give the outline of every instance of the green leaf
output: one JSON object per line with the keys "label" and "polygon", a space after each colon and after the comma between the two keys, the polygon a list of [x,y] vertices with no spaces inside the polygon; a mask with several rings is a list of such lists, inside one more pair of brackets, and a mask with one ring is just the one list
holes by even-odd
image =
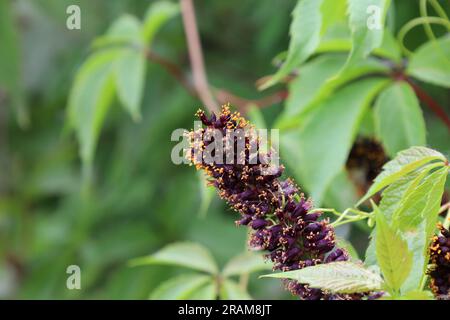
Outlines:
{"label": "green leaf", "polygon": [[11,6],[12,1],[0,1],[0,42],[1,46],[0,55],[0,96],[6,95],[6,100],[3,96],[0,99],[4,99],[12,108],[16,114],[18,122],[21,127],[26,127],[29,123],[29,117],[28,112],[25,106],[24,96],[24,92],[22,84],[21,69],[21,56],[19,44],[20,42],[18,30]]}
{"label": "green leaf", "polygon": [[179,300],[188,299],[190,295],[194,293],[195,290],[211,281],[211,277],[204,275],[183,275],[176,277],[172,278],[164,282],[153,291],[148,299],[157,300]]}
{"label": "green leaf", "polygon": [[80,145],[80,151],[81,157],[84,163],[92,163],[94,152],[101,129],[107,112],[114,96],[114,83],[112,75],[112,63],[117,55],[117,50],[105,50],[92,55],[85,61],[76,74],[75,80],[70,93],[68,105],[68,116],[70,125],[75,129]]}
{"label": "green leaf", "polygon": [[117,19],[110,27],[107,32],[107,36],[112,38],[125,40],[132,44],[137,45],[142,44],[143,40],[142,36],[140,32],[142,27],[141,24],[137,18],[133,16],[128,14],[124,14]]}
{"label": "green leaf", "polygon": [[410,190],[414,190],[430,169],[430,163],[422,168],[416,170],[401,177],[395,181],[383,190],[381,200],[379,206],[380,211],[383,213],[389,223],[392,221],[392,216],[397,209],[401,206],[402,201]]}
{"label": "green leaf", "polygon": [[392,219],[395,226],[403,231],[407,231],[415,229],[422,221],[426,221],[428,226],[427,229],[430,237],[435,227],[444,189],[446,179],[448,171],[448,167],[443,167],[426,176],[421,183],[414,187],[414,189],[407,192],[398,209],[393,214]]}
{"label": "green leaf", "polygon": [[212,186],[207,185],[207,179],[204,173],[200,171],[197,172],[199,180],[200,198],[200,204],[199,211],[198,215],[201,217],[205,217],[216,192],[215,188]]}
{"label": "green leaf", "polygon": [[356,204],[359,205],[379,191],[392,183],[401,177],[434,160],[445,161],[447,160],[440,152],[424,147],[411,147],[409,149],[399,152],[395,158],[384,165],[383,170],[376,178],[364,197]]}
{"label": "green leaf", "polygon": [[140,119],[140,106],[143,92],[145,76],[145,71],[146,63],[143,49],[144,43],[141,34],[141,24],[135,17],[128,15],[124,15],[119,18],[111,27],[107,35],[116,38],[121,38],[127,40],[128,44],[117,50],[118,54],[114,62],[114,71],[117,93],[120,101],[125,108],[131,115],[136,122]]}
{"label": "green leaf", "polygon": [[450,37],[446,36],[447,37],[440,38],[435,41],[428,41],[416,50],[411,57],[406,71],[408,75],[412,76],[423,81],[448,88],[450,88]]}
{"label": "green leaf", "polygon": [[347,18],[346,14],[347,0],[323,0],[320,10],[321,10],[322,19],[321,34],[323,35],[329,31],[333,31],[335,29],[336,25],[346,23]]}
{"label": "green leaf", "polygon": [[156,1],[150,5],[147,11],[144,19],[142,31],[145,42],[151,44],[155,34],[159,29],[165,22],[179,13],[179,4],[167,1]]}
{"label": "green leaf", "polygon": [[287,153],[294,168],[294,172],[304,184],[307,190],[315,200],[316,204],[320,205],[325,191],[335,176],[340,172],[344,165],[356,134],[363,114],[374,96],[387,83],[379,79],[368,79],[351,84],[340,90],[315,109],[300,130],[292,133],[283,133],[281,139],[282,147]]}
{"label": "green leaf", "polygon": [[293,69],[297,67],[309,57],[314,51],[319,43],[322,19],[320,10],[322,2],[322,0],[298,0],[297,4],[292,14],[293,18],[290,28],[290,35],[291,39],[289,45],[288,52],[286,60],[282,66],[272,78],[261,86],[260,89],[265,89],[275,84],[289,74]]}
{"label": "green leaf", "polygon": [[143,53],[129,49],[122,49],[115,62],[115,78],[118,96],[122,104],[131,115],[135,121],[140,120],[141,116],[140,111],[140,107],[143,93],[145,77],[146,61]]}
{"label": "green leaf", "polygon": [[191,294],[187,297],[190,300],[215,300],[216,298],[216,285],[215,283],[211,281],[211,282],[204,286],[200,288],[198,288]]}
{"label": "green leaf", "polygon": [[252,299],[250,295],[234,281],[227,279],[225,279],[222,284],[222,286],[220,292],[220,299],[223,300],[250,300]]}
{"label": "green leaf", "polygon": [[411,230],[404,233],[404,237],[408,244],[409,251],[413,253],[413,260],[412,269],[409,275],[403,284],[401,288],[401,292],[402,294],[411,290],[421,289],[422,281],[425,276],[426,271],[429,259],[429,250],[428,250],[430,239],[426,234],[426,223],[422,222],[415,230]]}
{"label": "green leaf", "polygon": [[268,277],[290,279],[296,280],[301,283],[307,284],[311,287],[326,290],[337,293],[352,293],[372,291],[381,289],[383,281],[379,275],[363,267],[361,264],[346,261],[344,262],[334,262],[308,267],[298,270],[266,275],[262,277]]}
{"label": "green leaf", "polygon": [[410,273],[412,266],[412,254],[408,249],[407,242],[402,238],[400,234],[391,228],[386,221],[386,219],[379,209],[375,207],[376,217],[376,252],[377,260],[387,285],[391,289],[391,293],[395,294],[399,289]]}
{"label": "green leaf", "polygon": [[[332,88],[339,86],[339,80],[347,75],[354,73],[357,65],[365,60],[370,53],[381,46],[383,42],[384,25],[385,19],[390,2],[390,0],[348,0],[349,25],[351,30],[352,38],[352,47],[350,53],[344,66],[335,78],[330,81],[328,85]],[[369,28],[369,23],[380,24],[373,29]],[[367,10],[375,8],[375,11],[369,11]]]}
{"label": "green leaf", "polygon": [[412,290],[408,292],[399,298],[399,299],[404,300],[432,300],[435,298],[434,297],[431,291]]}
{"label": "green leaf", "polygon": [[[352,48],[352,41],[350,38],[350,31],[348,27],[342,25],[342,22],[331,26],[324,35],[320,43],[315,52],[316,53],[345,52],[350,52]],[[402,56],[398,43],[388,28],[383,31],[383,40],[380,47],[373,49],[372,55],[392,60],[400,65]]]}
{"label": "green leaf", "polygon": [[400,47],[396,39],[393,35],[391,31],[389,29],[385,28],[383,34],[383,39],[380,47],[375,49],[374,49],[373,53],[376,55],[380,55],[384,57],[388,58],[392,60],[398,64],[400,64],[402,59],[402,56]]}
{"label": "green leaf", "polygon": [[[348,0],[349,25],[352,33],[352,49],[346,65],[350,66],[355,61],[361,60],[366,57],[376,48],[380,47],[382,43],[385,19],[390,0]],[[379,23],[380,28],[371,29],[367,26],[369,22],[374,22]],[[375,12],[368,12],[368,8],[378,8],[379,12],[379,16],[377,16]],[[375,21],[378,17],[380,21]]]}
{"label": "green leaf", "polygon": [[392,158],[398,152],[413,146],[422,146],[426,144],[426,134],[425,123],[421,109],[415,93],[407,83],[394,82],[389,87],[382,91],[375,104],[375,125],[377,133],[388,153]]}
{"label": "green leaf", "polygon": [[323,55],[307,63],[301,67],[301,74],[290,83],[289,84],[289,94],[286,103],[284,115],[288,118],[302,113],[304,107],[311,103],[319,91],[321,86],[331,77],[335,75],[345,63],[345,57],[342,55]]}
{"label": "green leaf", "polygon": [[271,269],[271,265],[265,262],[263,256],[260,254],[252,252],[246,252],[237,256],[236,256],[229,261],[224,268],[222,273],[224,277],[234,276],[235,275],[248,274],[254,272]]}
{"label": "green leaf", "polygon": [[275,125],[281,129],[297,127],[302,122],[305,117],[306,113],[315,109],[335,92],[339,88],[343,87],[347,83],[360,77],[372,73],[384,73],[388,70],[386,66],[373,59],[355,62],[350,68],[340,71],[345,63],[345,57],[341,55],[328,55],[317,58],[300,69],[300,76],[295,79],[290,86],[289,91],[289,95],[286,107],[286,111],[277,121]]}
{"label": "green leaf", "polygon": [[185,242],[180,242],[168,245],[152,255],[135,259],[130,262],[131,266],[151,265],[158,264],[180,266],[206,272],[213,274],[218,274],[218,268],[216,263],[207,249],[200,245],[195,243]]}
{"label": "green leaf", "polygon": [[365,253],[365,257],[364,264],[367,266],[376,266],[377,264],[376,251],[376,229],[373,229],[369,237],[369,243]]}

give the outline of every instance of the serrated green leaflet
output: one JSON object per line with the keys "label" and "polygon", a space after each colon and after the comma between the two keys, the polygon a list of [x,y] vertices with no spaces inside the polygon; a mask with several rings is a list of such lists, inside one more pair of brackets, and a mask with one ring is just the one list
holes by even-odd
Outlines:
{"label": "serrated green leaflet", "polygon": [[362,265],[351,262],[333,262],[304,268],[299,270],[266,275],[262,277],[268,277],[290,279],[296,280],[301,283],[307,284],[311,287],[331,291],[337,293],[352,293],[379,290],[382,286],[383,281],[379,275],[363,267]]}
{"label": "serrated green leaflet", "polygon": [[386,283],[392,294],[396,295],[411,271],[412,263],[412,253],[409,251],[407,243],[396,230],[392,229],[388,224],[383,214],[375,206],[376,218],[376,257]]}
{"label": "serrated green leaflet", "polygon": [[408,244],[408,248],[413,254],[413,263],[411,271],[409,275],[403,284],[402,283],[401,292],[402,294],[411,290],[416,290],[421,289],[423,278],[427,275],[425,274],[429,259],[428,248],[430,240],[430,237],[427,237],[426,232],[426,225],[425,221],[413,230],[408,231],[404,233],[404,237]]}
{"label": "serrated green leaflet", "polygon": [[[418,184],[414,184],[414,189],[410,188],[408,189],[397,210],[393,213],[392,218],[394,226],[404,231],[416,228],[422,221],[427,221],[427,224],[433,226],[436,224],[437,216],[441,201],[448,169],[449,168],[443,167],[433,172],[427,176]],[[423,175],[420,175],[417,180]]]}

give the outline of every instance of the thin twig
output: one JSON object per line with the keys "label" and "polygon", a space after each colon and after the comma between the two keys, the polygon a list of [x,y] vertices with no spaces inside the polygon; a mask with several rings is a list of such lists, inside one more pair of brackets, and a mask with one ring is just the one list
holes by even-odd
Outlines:
{"label": "thin twig", "polygon": [[218,106],[210,90],[205,70],[202,50],[196,22],[194,7],[192,0],[180,0],[181,10],[186,37],[190,61],[192,69],[194,86],[201,101],[211,112],[218,112]]}

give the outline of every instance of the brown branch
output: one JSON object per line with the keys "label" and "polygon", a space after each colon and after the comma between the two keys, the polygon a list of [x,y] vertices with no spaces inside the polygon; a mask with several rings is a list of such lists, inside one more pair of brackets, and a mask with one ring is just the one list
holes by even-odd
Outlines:
{"label": "brown branch", "polygon": [[186,37],[190,61],[192,69],[194,86],[201,101],[211,112],[218,112],[218,106],[210,90],[205,70],[202,50],[196,22],[194,7],[192,0],[180,0],[181,10]]}
{"label": "brown branch", "polygon": [[409,78],[405,77],[405,81],[412,87],[416,94],[418,98],[432,110],[436,115],[438,117],[444,122],[450,132],[450,119],[446,113],[445,114],[444,108],[439,105],[430,95],[419,86],[415,83]]}

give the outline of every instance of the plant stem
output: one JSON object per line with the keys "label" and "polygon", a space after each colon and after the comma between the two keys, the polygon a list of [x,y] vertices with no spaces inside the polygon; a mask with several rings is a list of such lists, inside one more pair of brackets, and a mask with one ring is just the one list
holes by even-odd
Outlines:
{"label": "plant stem", "polygon": [[198,32],[194,8],[192,0],[181,0],[180,2],[184,28],[186,36],[189,55],[192,69],[194,86],[203,104],[212,112],[219,112],[218,106],[210,90],[205,69],[202,49]]}

